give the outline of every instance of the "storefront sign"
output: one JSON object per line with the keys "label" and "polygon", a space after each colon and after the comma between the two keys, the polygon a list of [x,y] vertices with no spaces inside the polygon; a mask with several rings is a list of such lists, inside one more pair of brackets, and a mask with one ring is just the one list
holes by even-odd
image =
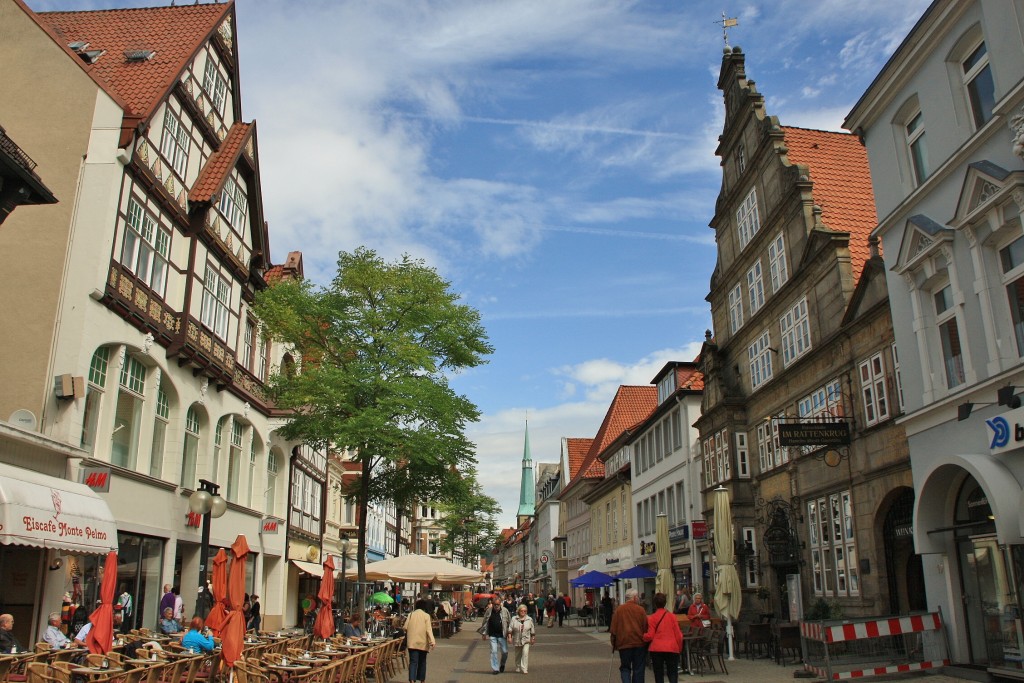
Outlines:
{"label": "storefront sign", "polygon": [[110,488],[111,468],[107,467],[82,467],[82,482],[91,489],[98,492],[109,492]]}
{"label": "storefront sign", "polygon": [[1016,449],[1024,444],[1024,408],[1018,408],[986,420],[987,437],[990,444],[990,453],[997,454]]}
{"label": "storefront sign", "polygon": [[202,515],[198,513],[192,512],[191,511],[186,513],[186,519],[185,526],[193,528],[200,528],[202,521]]}
{"label": "storefront sign", "polygon": [[848,422],[810,423],[778,422],[779,440],[780,446],[841,446],[850,444],[850,434]]}
{"label": "storefront sign", "polygon": [[279,534],[279,521],[275,519],[264,519],[261,524],[261,534],[269,535]]}
{"label": "storefront sign", "polygon": [[647,541],[649,542],[641,542],[640,547],[641,555],[652,554],[656,552],[656,546],[655,542]]}
{"label": "storefront sign", "polygon": [[691,524],[694,540],[703,540],[707,538],[707,522],[703,520],[694,520]]}
{"label": "storefront sign", "polygon": [[669,529],[669,538],[670,542],[674,543],[678,541],[684,541],[689,540],[690,535],[689,524],[682,524],[674,526]]}

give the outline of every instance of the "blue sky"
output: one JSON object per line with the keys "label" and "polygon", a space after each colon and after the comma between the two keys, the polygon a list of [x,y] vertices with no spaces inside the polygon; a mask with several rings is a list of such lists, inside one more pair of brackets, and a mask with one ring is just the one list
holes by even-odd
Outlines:
{"label": "blue sky", "polygon": [[[332,274],[338,251],[366,245],[392,260],[404,252],[428,261],[479,311],[496,351],[489,364],[453,379],[454,386],[481,407],[483,419],[469,431],[478,448],[480,480],[506,511],[500,522],[512,524],[517,505],[525,419],[528,413],[534,461],[556,461],[562,436],[593,437],[618,384],[647,384],[667,360],[692,360],[711,322],[706,292],[716,256],[710,222],[721,177],[715,146],[722,127],[722,103],[716,85],[723,44],[719,21],[723,10],[740,21],[728,37],[747,54],[747,71],[784,125],[835,130],[927,5],[924,0],[781,0],[727,4],[680,0],[598,0],[304,1],[238,0],[243,116],[258,123],[264,201],[275,263],[292,250],[303,251],[307,277],[323,282]],[[69,1],[29,1],[35,10],[85,7]],[[106,1],[87,4],[107,7],[156,3]]]}

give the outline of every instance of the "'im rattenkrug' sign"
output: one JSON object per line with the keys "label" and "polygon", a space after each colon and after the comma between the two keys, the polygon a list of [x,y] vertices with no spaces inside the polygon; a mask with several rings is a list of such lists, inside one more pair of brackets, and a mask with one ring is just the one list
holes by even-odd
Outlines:
{"label": "'im rattenkrug' sign", "polygon": [[779,422],[779,446],[838,446],[850,444],[850,435],[848,422],[812,423],[795,423]]}

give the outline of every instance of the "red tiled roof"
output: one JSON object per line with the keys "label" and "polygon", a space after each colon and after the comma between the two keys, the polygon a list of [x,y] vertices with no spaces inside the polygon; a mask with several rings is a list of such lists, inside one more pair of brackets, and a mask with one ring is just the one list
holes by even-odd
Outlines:
{"label": "red tiled roof", "polygon": [[785,126],[783,130],[790,162],[805,165],[810,169],[810,179],[813,183],[812,193],[815,203],[822,208],[822,221],[829,229],[851,233],[849,244],[854,280],[858,282],[865,262],[870,256],[868,241],[871,232],[877,224],[877,218],[866,151],[854,134],[805,129]]}
{"label": "red tiled roof", "polygon": [[208,160],[199,175],[189,194],[189,201],[194,202],[209,202],[214,194],[220,190],[226,178],[235,164],[241,152],[255,127],[254,123],[235,122],[232,126],[219,149]]}
{"label": "red tiled roof", "polygon": [[[101,82],[128,107],[128,113],[146,118],[170,89],[180,73],[232,8],[232,3],[223,3],[73,12],[46,12],[37,14],[40,23],[51,31],[61,45],[79,41],[89,42],[89,50],[106,50],[93,65],[83,63],[83,68]],[[132,50],[150,50],[156,53],[149,61],[128,62],[124,53]]]}
{"label": "red tiled roof", "polygon": [[566,439],[567,445],[569,473],[568,474],[568,481],[572,481],[577,475],[589,451],[594,440],[590,438],[571,437]]}
{"label": "red tiled roof", "polygon": [[676,385],[678,389],[697,391],[702,391],[704,388],[704,379],[701,370],[691,367],[680,366],[676,368]]}
{"label": "red tiled roof", "polygon": [[620,385],[609,407],[587,455],[581,466],[579,475],[570,480],[563,492],[583,479],[604,478],[604,466],[598,456],[627,429],[645,420],[657,408],[657,388],[652,385],[636,386]]}

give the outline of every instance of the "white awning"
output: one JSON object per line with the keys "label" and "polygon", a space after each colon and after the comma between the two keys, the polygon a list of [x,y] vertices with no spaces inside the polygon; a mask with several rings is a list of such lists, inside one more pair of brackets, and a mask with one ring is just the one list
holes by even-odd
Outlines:
{"label": "white awning", "polygon": [[322,577],[323,573],[323,565],[315,563],[296,560],[291,560],[292,564],[301,571],[317,577]]}
{"label": "white awning", "polygon": [[113,516],[106,502],[88,486],[6,464],[0,463],[0,543],[60,549],[84,553],[104,553],[118,548],[117,529]]}

